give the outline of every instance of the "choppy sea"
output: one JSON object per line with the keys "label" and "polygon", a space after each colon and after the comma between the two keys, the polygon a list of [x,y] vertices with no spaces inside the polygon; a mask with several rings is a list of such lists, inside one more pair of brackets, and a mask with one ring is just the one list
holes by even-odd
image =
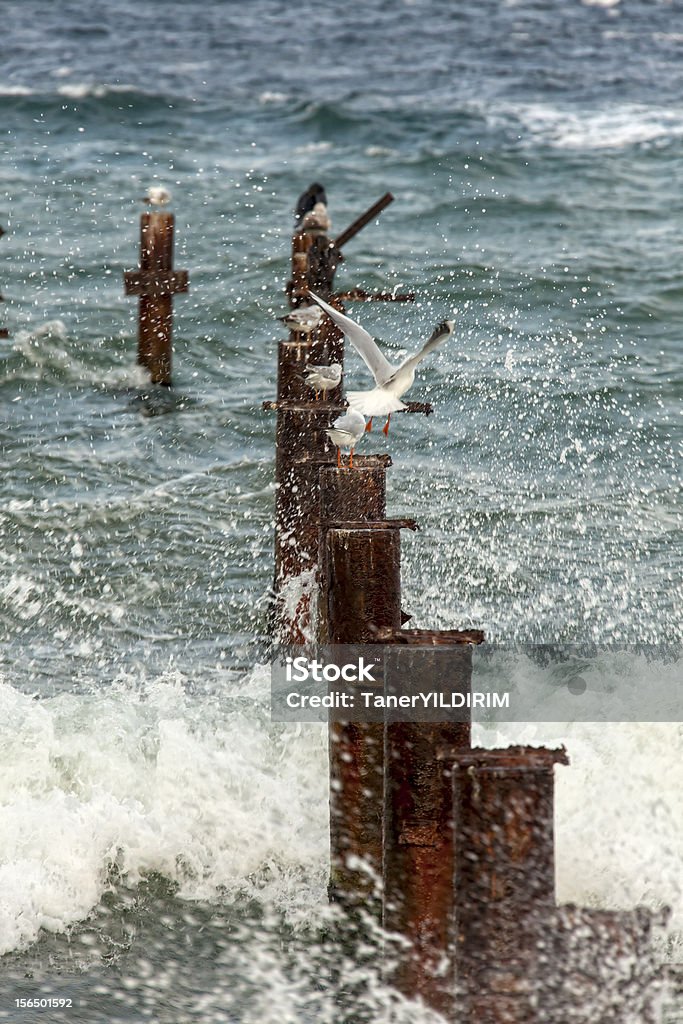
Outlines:
{"label": "choppy sea", "polygon": [[[423,530],[404,543],[404,601],[419,626],[484,628],[492,642],[681,643],[681,529],[683,5],[679,0],[438,0],[185,2],[4,0],[0,98],[0,322],[10,333],[0,344],[0,1021],[330,1022],[342,1020],[326,956],[327,787],[325,733],[320,725],[270,722],[267,668],[258,659],[272,575],[274,423],[260,403],[273,395],[295,198],[312,180],[324,182],[336,232],[389,189],[396,201],[346,247],[338,287],[416,291],[416,303],[358,305],[351,311],[375,335],[408,352],[446,314],[457,320],[454,340],[422,367],[410,397],[434,402],[433,417],[397,417],[390,436],[390,513],[418,517]],[[683,728],[679,722],[515,726],[480,732],[480,743],[566,741],[573,765],[557,774],[558,897],[599,907],[671,906],[673,914],[661,957],[683,961]],[[175,299],[174,389],[160,396],[135,364],[136,301],[123,295],[122,271],[138,264],[140,198],[152,183],[170,187],[176,219],[176,266],[190,271],[190,293]],[[398,1005],[379,978],[361,979],[372,1022],[431,1019],[423,1008]],[[70,1010],[17,1009],[15,999],[40,995],[74,1000]],[[361,383],[364,368],[350,355],[348,379]],[[382,434],[372,433],[364,451],[384,450]],[[647,662],[633,662],[648,687]]]}

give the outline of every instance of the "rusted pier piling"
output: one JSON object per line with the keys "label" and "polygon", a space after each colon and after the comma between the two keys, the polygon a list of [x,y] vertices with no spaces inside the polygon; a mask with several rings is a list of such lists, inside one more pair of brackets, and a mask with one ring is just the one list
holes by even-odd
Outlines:
{"label": "rusted pier piling", "polygon": [[[320,522],[318,562],[322,594],[328,593],[329,582],[328,547],[327,533],[330,528],[349,522],[361,523],[365,521],[382,522],[386,515],[386,468],[392,464],[389,455],[356,455],[353,472],[347,469],[330,466],[323,468],[320,473]],[[318,603],[318,622],[317,635],[320,643],[325,644],[331,643],[328,622],[328,601],[324,599]]]}
{"label": "rusted pier piling", "polygon": [[[384,730],[381,718],[379,722],[361,721],[332,722],[329,729],[330,799],[330,898],[348,909],[364,908],[379,921],[381,917],[383,851],[382,844],[382,819],[384,776]],[[351,645],[373,643],[375,630],[401,627],[400,590],[400,528],[377,520],[371,528],[360,523],[351,527],[331,527],[326,532],[326,575],[321,587],[327,598],[326,618],[329,644]]]}
{"label": "rusted pier piling", "polygon": [[[264,402],[264,408],[277,411],[275,562],[273,630],[276,640],[284,644],[299,644],[313,638],[320,539],[320,470],[336,464],[334,451],[324,431],[343,410],[341,385],[329,391],[317,402],[304,380],[305,366],[336,363],[344,367],[344,335],[328,317],[323,317],[318,327],[311,331],[290,330],[289,338],[278,343],[278,381],[276,402]],[[294,309],[309,305],[309,289],[324,297],[337,308],[343,308],[339,299],[332,291],[335,272],[343,258],[341,248],[390,203],[392,198],[388,193],[334,240],[329,237],[329,218],[324,207],[316,217],[313,211],[297,219],[298,227],[292,238],[291,276],[286,289],[290,305]],[[432,407],[415,403],[415,411],[430,412]],[[357,467],[365,465],[359,456]],[[309,192],[322,190],[311,186]]]}
{"label": "rusted pier piling", "polygon": [[[0,327],[0,338],[5,338],[9,337],[9,333],[8,329],[4,327]],[[0,238],[2,238],[5,233],[4,229],[0,225]],[[4,297],[0,293],[0,302],[4,302]]]}
{"label": "rusted pier piling", "polygon": [[450,748],[444,755],[452,767],[455,860],[454,869],[456,961],[456,987],[465,1009],[464,1019],[470,1024],[521,1024],[535,1020],[533,977],[555,902],[554,823],[554,765],[569,764],[565,749],[513,747],[499,750]]}
{"label": "rusted pier piling", "polygon": [[138,270],[124,272],[125,294],[139,296],[138,333],[138,364],[149,370],[152,384],[171,386],[172,352],[172,299],[175,294],[187,292],[189,277],[187,270],[175,271],[173,265],[174,215],[167,211],[155,210],[141,214],[140,266]]}
{"label": "rusted pier piling", "polygon": [[[458,721],[394,721],[386,710],[374,721],[335,721],[330,724],[330,788],[331,898],[348,908],[364,907],[367,912],[379,916],[388,932],[401,934],[407,942],[390,973],[391,982],[408,997],[421,997],[430,1007],[450,1016],[454,1011],[453,961],[454,945],[454,843],[450,767],[440,760],[437,752],[446,743],[450,749],[470,750],[469,711]],[[471,681],[471,645],[483,642],[482,631],[403,630],[402,625],[407,618],[401,607],[400,528],[416,526],[411,520],[386,520],[337,524],[322,519],[322,591],[326,613],[325,639],[329,644],[366,645],[370,652],[382,651],[383,677],[381,697],[402,690],[468,694]],[[353,484],[348,498],[340,492],[344,476],[325,471],[322,498],[326,516],[333,514],[335,498],[345,514],[365,513],[360,484]],[[374,489],[377,512],[383,509],[384,485],[376,479]]]}
{"label": "rusted pier piling", "polygon": [[[483,641],[482,632],[403,630],[410,617],[401,608],[400,529],[416,529],[415,521],[386,519],[386,472],[389,456],[357,456],[354,471],[334,467],[325,429],[342,409],[341,388],[316,403],[303,381],[307,364],[343,362],[343,337],[327,316],[314,330],[294,330],[278,345],[278,400],[263,405],[277,410],[276,503],[276,636],[281,643],[300,644],[313,638],[316,583],[320,586],[316,637],[331,650],[359,645],[384,652],[384,688],[390,688],[410,666],[411,659],[424,659],[414,669],[429,687],[439,682],[449,691],[469,689],[471,668],[469,645]],[[331,721],[329,728],[331,870],[329,896],[349,911],[364,911],[409,941],[391,981],[407,995],[421,997],[436,1010],[452,1013],[453,986],[448,964],[453,950],[453,860],[452,797],[449,770],[436,756],[441,745],[469,749],[469,717],[459,722],[391,722],[381,713],[366,720]],[[340,296],[331,291],[342,247],[392,201],[388,193],[333,241],[325,234],[329,220],[325,209],[303,217],[292,241],[292,274],[287,291],[292,307],[307,306],[309,287],[341,310]],[[345,291],[347,301],[412,301],[412,293]],[[410,403],[409,411],[431,413],[429,403]]]}
{"label": "rusted pier piling", "polygon": [[[653,1024],[659,973],[650,937],[655,921],[646,910],[626,914],[555,906],[553,817],[554,765],[569,763],[564,749],[513,747],[502,750],[472,749],[468,700],[472,681],[472,648],[484,640],[482,631],[406,629],[410,617],[402,608],[400,565],[401,529],[417,529],[413,519],[387,519],[385,474],[392,461],[388,455],[358,455],[353,470],[336,468],[325,430],[345,407],[340,388],[316,402],[302,380],[308,363],[343,362],[343,342],[335,326],[325,316],[313,331],[296,331],[279,344],[278,399],[263,406],[277,411],[276,589],[276,638],[287,645],[318,641],[333,660],[363,651],[382,676],[368,684],[370,713],[329,722],[330,816],[330,898],[350,913],[353,935],[358,922],[363,943],[368,918],[402,939],[384,976],[405,996],[420,999],[455,1024],[584,1024],[620,1024],[635,1006],[644,1024]],[[411,294],[369,294],[359,289],[333,295],[332,283],[343,245],[391,200],[389,194],[332,242],[325,209],[303,221],[292,242],[292,277],[288,289],[291,306],[307,305],[309,286],[340,309],[342,300],[410,300]],[[408,693],[435,696],[437,713],[399,715],[390,699]],[[411,402],[411,411],[430,412],[431,406]],[[441,713],[443,708],[464,707],[461,715]],[[464,699],[449,704],[450,694]]]}
{"label": "rusted pier piling", "polygon": [[[277,641],[282,644],[299,644],[312,639],[317,587],[320,516],[320,470],[327,465],[335,465],[334,449],[325,432],[335,414],[335,408],[326,403],[278,404],[276,437],[275,579],[276,605],[275,612]],[[338,406],[337,414],[343,410]]]}
{"label": "rusted pier piling", "polygon": [[[384,722],[385,775],[383,828],[384,928],[409,940],[410,946],[401,953],[390,980],[406,995],[419,998],[450,1019],[455,1009],[453,982],[454,926],[454,834],[450,769],[437,756],[442,745],[464,751],[470,749],[470,711],[465,707],[459,721],[421,721],[419,708],[410,713],[417,720]],[[484,641],[481,631],[392,630],[381,633],[384,642],[393,645],[387,652],[385,683],[386,691],[439,694],[448,702],[454,692],[465,696],[470,692],[472,668],[472,644]]]}

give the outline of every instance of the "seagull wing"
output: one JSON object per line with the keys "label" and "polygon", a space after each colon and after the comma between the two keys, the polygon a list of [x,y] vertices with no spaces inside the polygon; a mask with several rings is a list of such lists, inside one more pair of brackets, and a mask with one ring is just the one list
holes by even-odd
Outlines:
{"label": "seagull wing", "polygon": [[368,332],[346,315],[342,314],[316,296],[313,292],[309,291],[310,296],[332,319],[344,333],[366,364],[373,375],[377,384],[381,386],[395,374],[395,367],[390,364],[378,347],[375,341]]}
{"label": "seagull wing", "polygon": [[444,321],[437,325],[429,339],[419,351],[405,360],[399,369],[414,368],[429,354],[445,342],[448,337],[452,334],[454,327],[454,321]]}

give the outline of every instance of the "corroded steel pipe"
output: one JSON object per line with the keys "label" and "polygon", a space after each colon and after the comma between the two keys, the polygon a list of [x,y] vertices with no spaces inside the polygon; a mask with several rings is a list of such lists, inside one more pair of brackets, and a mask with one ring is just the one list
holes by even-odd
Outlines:
{"label": "corroded steel pipe", "polygon": [[174,215],[167,211],[144,212],[141,217],[140,271],[124,272],[126,295],[139,295],[138,354],[138,363],[149,370],[152,383],[171,386],[172,338],[172,298],[175,293],[188,292],[188,272],[173,270]]}
{"label": "corroded steel pipe", "polygon": [[380,214],[394,199],[393,195],[387,192],[338,236],[335,242],[336,247],[340,249],[363,228]]}
{"label": "corroded steel pipe", "polygon": [[[304,382],[304,373],[307,365],[314,361],[311,357],[312,345],[309,341],[290,340],[279,342],[278,353],[277,401],[300,402],[308,403],[312,396],[311,391]],[[297,339],[296,333],[292,333],[291,337]]]}
{"label": "corroded steel pipe", "polygon": [[382,456],[356,455],[353,471],[331,467],[326,467],[321,470],[321,519],[323,523],[327,521],[374,520],[383,520],[386,513],[386,458]]}
{"label": "corroded steel pipe", "polygon": [[333,448],[325,432],[331,418],[329,407],[310,405],[278,409],[276,432],[275,580],[276,639],[283,644],[299,644],[314,638],[312,634],[316,595],[320,521],[320,467],[326,462],[334,463]]}
{"label": "corroded steel pipe", "polygon": [[[451,767],[437,756],[444,744],[457,751],[470,749],[470,716],[466,711],[461,722],[387,721],[385,725],[385,762],[383,872],[384,878],[383,925],[389,932],[402,934],[411,944],[397,954],[392,983],[409,998],[421,997],[426,1004],[449,1018],[454,1011],[453,969],[454,955],[454,854]],[[409,631],[410,644],[396,643],[405,631],[395,630],[385,632],[386,642],[397,645],[387,654],[385,676],[391,689],[399,687],[402,693],[468,693],[471,686],[471,647],[467,641],[458,643],[463,635],[451,631],[447,647],[440,643],[439,631]]]}
{"label": "corroded steel pipe", "polygon": [[[320,538],[320,467],[326,463],[334,464],[334,451],[324,430],[341,411],[341,386],[327,392],[323,401],[316,402],[310,389],[304,382],[305,368],[310,364],[343,363],[343,337],[334,324],[324,323],[308,336],[292,330],[288,341],[279,342],[277,400],[263,406],[277,410],[276,445],[276,478],[274,622],[276,640],[284,644],[300,644],[312,638],[318,579],[317,563]],[[309,302],[309,287],[324,295],[329,295],[337,262],[333,244],[320,231],[296,231],[292,238],[292,275],[287,287],[290,305],[296,308]]]}
{"label": "corroded steel pipe", "polygon": [[457,950],[456,965],[457,987],[468,1009],[465,1018],[471,1024],[524,1024],[537,1019],[533,1012],[532,975],[555,902],[554,837],[553,813],[554,765],[569,763],[564,749],[514,747],[500,750],[478,749],[466,752],[451,748],[446,755],[453,772],[453,795],[456,911],[455,920]]}
{"label": "corroded steel pipe", "polygon": [[[381,912],[383,770],[383,727],[381,723],[336,722],[330,724],[330,833],[331,853],[330,898],[350,908],[364,907],[378,918]],[[326,576],[323,582],[323,593],[327,594],[328,637],[331,644],[373,643],[375,629],[400,626],[400,533],[398,529],[356,529],[330,529],[327,534]]]}
{"label": "corroded steel pipe", "polygon": [[[353,470],[324,467],[320,470],[320,535],[319,556],[320,578],[323,589],[328,583],[327,554],[328,550],[327,531],[328,523],[354,520],[359,524],[365,520],[383,521],[386,513],[386,456],[356,456]],[[329,642],[327,615],[327,601],[323,600],[319,603],[318,636],[321,643]]]}
{"label": "corroded steel pipe", "polygon": [[330,642],[334,644],[373,643],[377,630],[387,627],[400,628],[400,531],[396,528],[376,529],[359,526],[348,529],[330,529],[328,536],[329,573],[328,578],[328,610],[330,625]]}

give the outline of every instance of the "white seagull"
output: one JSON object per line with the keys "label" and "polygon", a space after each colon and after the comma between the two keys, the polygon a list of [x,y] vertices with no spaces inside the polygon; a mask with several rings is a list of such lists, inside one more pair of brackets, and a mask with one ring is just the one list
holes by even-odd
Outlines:
{"label": "white seagull", "polygon": [[381,352],[375,341],[367,331],[347,316],[340,313],[309,291],[310,296],[333,320],[346,336],[365,362],[375,379],[376,387],[370,391],[347,392],[349,407],[370,418],[366,429],[371,430],[373,416],[387,415],[383,433],[388,434],[391,413],[407,407],[400,399],[412,386],[417,365],[431,352],[443,343],[453,333],[454,321],[444,321],[438,324],[429,339],[418,352],[408,357],[398,366],[392,366]]}
{"label": "white seagull", "polygon": [[152,186],[147,189],[146,196],[141,200],[149,205],[156,206],[163,206],[168,204],[171,199],[171,193],[165,188],[161,186]]}
{"label": "white seagull", "polygon": [[366,429],[365,417],[359,412],[350,408],[346,413],[337,418],[326,432],[337,448],[337,467],[342,468],[341,453],[341,448],[349,448],[349,468],[353,468],[353,456],[356,445],[363,436]]}
{"label": "white seagull", "polygon": [[327,366],[308,364],[305,369],[305,383],[315,391],[317,400],[319,391],[323,393],[334,388],[339,385],[342,375],[342,366],[338,363],[333,363]]}
{"label": "white seagull", "polygon": [[291,330],[301,333],[307,334],[316,329],[319,324],[322,317],[322,310],[316,305],[300,306],[292,310],[284,316],[277,318],[282,322]]}

